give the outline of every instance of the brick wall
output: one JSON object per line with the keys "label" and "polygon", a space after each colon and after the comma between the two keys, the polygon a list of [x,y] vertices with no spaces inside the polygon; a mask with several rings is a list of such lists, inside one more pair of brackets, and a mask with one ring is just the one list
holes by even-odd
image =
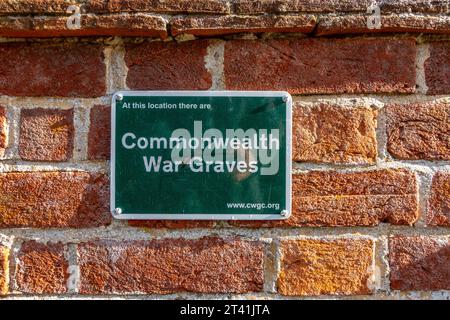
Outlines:
{"label": "brick wall", "polygon": [[[8,0],[0,2],[0,294],[5,298],[63,296],[142,297],[292,298],[315,297],[412,299],[417,298],[450,298],[450,5],[448,0],[385,0],[381,5],[381,28],[371,29],[367,26],[369,0],[330,1],[320,0],[235,0],[104,1],[100,0]],[[287,90],[294,96],[293,173],[293,216],[284,222],[205,222],[159,221],[129,222],[113,220],[109,213],[109,118],[111,94],[119,89],[174,90]],[[80,6],[80,26],[68,27],[70,5]]]}

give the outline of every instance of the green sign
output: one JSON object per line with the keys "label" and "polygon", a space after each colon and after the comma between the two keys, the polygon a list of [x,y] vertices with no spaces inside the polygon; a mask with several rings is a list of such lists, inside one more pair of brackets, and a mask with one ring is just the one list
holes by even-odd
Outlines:
{"label": "green sign", "polygon": [[291,118],[292,100],[287,92],[198,92],[181,91],[159,92],[117,92],[113,97],[112,112],[111,184],[111,206],[114,217],[121,219],[138,219],[271,220],[287,218],[291,212]]}

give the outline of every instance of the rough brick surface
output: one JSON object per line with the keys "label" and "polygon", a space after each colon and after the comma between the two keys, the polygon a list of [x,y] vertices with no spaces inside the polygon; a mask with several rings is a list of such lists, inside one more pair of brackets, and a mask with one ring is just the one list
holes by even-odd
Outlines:
{"label": "rough brick surface", "polygon": [[263,247],[261,243],[229,239],[204,238],[197,240],[171,239],[142,242],[107,242],[87,243],[79,245],[79,255],[81,278],[81,285],[80,292],[84,294],[117,293],[127,293],[136,292],[165,294],[174,292],[231,293],[258,292],[262,290],[263,284]]}
{"label": "rough brick surface", "polygon": [[350,163],[373,163],[376,161],[377,151],[376,131],[377,121],[377,112],[369,108],[343,108],[339,106],[323,104],[315,107],[306,107],[298,105],[294,108],[293,117],[293,160],[300,162]]}
{"label": "rough brick surface", "polygon": [[288,32],[309,33],[313,31],[316,23],[316,19],[314,15],[291,16],[268,16],[198,16],[177,17],[171,20],[171,35],[186,34],[191,34],[201,36],[207,36],[228,34],[244,32]]}
{"label": "rough brick surface", "polygon": [[[236,10],[240,13],[289,12],[333,12],[337,11],[346,12],[367,12],[367,8],[371,6],[375,1],[369,0],[347,0],[345,1],[339,0],[260,0],[256,1],[252,0],[236,0]],[[438,0],[385,0],[381,2],[375,2],[380,4],[380,9],[384,12],[445,12],[449,9],[446,1]]]}
{"label": "rough brick surface", "polygon": [[110,158],[111,125],[111,107],[104,105],[96,105],[91,109],[90,114],[90,125],[88,141],[88,160],[105,160]]}
{"label": "rough brick surface", "polygon": [[379,28],[369,28],[367,23],[368,15],[362,15],[328,16],[323,17],[320,22],[316,31],[316,35],[322,36],[326,35],[347,34],[374,33],[425,33],[450,34],[450,17],[446,16],[414,15],[407,14],[401,15],[393,14],[391,15],[383,15],[380,19],[381,24]]}
{"label": "rough brick surface", "polygon": [[428,94],[450,94],[450,42],[433,42],[429,45],[430,57],[425,63],[426,84],[428,87]]}
{"label": "rough brick surface", "polygon": [[100,0],[88,0],[86,9],[91,12],[130,12],[139,11],[146,12],[144,11],[153,12],[168,12],[172,13],[176,12],[199,13],[230,13],[230,8],[227,1],[217,0],[167,0],[163,1],[155,0],[114,0],[110,1]]}
{"label": "rough brick surface", "polygon": [[131,15],[112,14],[110,15],[81,15],[80,20],[80,26],[68,28],[68,20],[67,16],[8,16],[0,17],[0,36],[13,37],[50,37],[83,36],[135,36],[158,37],[165,39],[167,36],[167,29],[166,22],[162,17],[153,15],[136,13]]}
{"label": "rough brick surface", "polygon": [[103,54],[103,48],[99,45],[65,44],[61,45],[40,43],[32,44],[19,42],[17,43],[6,43],[0,44],[0,58],[2,62],[0,66],[0,94],[14,96],[50,96],[73,97],[93,97],[105,95],[106,90],[106,82],[105,77],[106,71]]}
{"label": "rough brick surface", "polygon": [[110,223],[108,181],[105,175],[83,172],[18,172],[16,173],[0,173],[0,228],[26,227],[43,228],[82,228],[103,226]]}
{"label": "rough brick surface", "polygon": [[428,211],[428,225],[445,226],[450,227],[450,173],[446,172],[439,172],[433,177],[431,195],[429,202]]}
{"label": "rough brick surface", "polygon": [[0,13],[5,13],[16,14],[23,13],[27,14],[48,13],[66,13],[67,9],[70,5],[77,5],[82,4],[85,0],[4,0],[0,2]]}
{"label": "rough brick surface", "polygon": [[294,174],[293,179],[293,214],[288,220],[277,222],[248,222],[244,221],[234,222],[234,225],[250,227],[274,227],[311,226],[315,227],[322,226],[376,226],[382,221],[396,225],[413,225],[418,217],[418,207],[416,179],[414,173],[406,170],[379,170],[374,171],[347,173],[342,173],[330,171],[313,171],[303,174]]}
{"label": "rough brick surface", "polygon": [[9,249],[5,247],[0,245],[0,296],[5,295],[8,293],[9,273]]}
{"label": "rough brick surface", "polygon": [[210,88],[212,83],[211,76],[205,67],[205,56],[207,52],[208,41],[199,41],[176,43],[153,42],[126,46],[125,62],[129,69],[128,73],[127,82],[128,87],[132,89],[145,90],[206,90]]}
{"label": "rough brick surface", "polygon": [[7,114],[6,115],[7,112],[5,108],[1,106],[0,107],[0,149],[5,149],[8,145],[8,141]]}
{"label": "rough brick surface", "polygon": [[392,156],[399,159],[416,160],[450,160],[450,129],[449,124],[450,104],[412,104],[410,105],[391,105],[386,108],[387,122],[388,146],[388,150]]}
{"label": "rough brick surface", "polygon": [[311,296],[329,294],[353,295],[360,294],[368,294],[372,292],[373,257],[373,244],[371,240],[342,239],[336,240],[286,240],[281,243],[281,270],[278,282],[278,289],[281,294],[293,296]]}
{"label": "rough brick surface", "polygon": [[206,228],[211,228],[215,226],[217,222],[211,221],[203,221],[169,220],[152,220],[138,221],[129,221],[128,224],[133,227],[147,228],[152,229],[185,229]]}
{"label": "rough brick surface", "polygon": [[390,278],[391,284],[391,288],[397,290],[450,290],[450,241],[448,237],[409,237],[397,236],[391,238],[389,244]]}
{"label": "rough brick surface", "polygon": [[40,294],[45,293],[50,294],[63,293],[67,293],[68,268],[69,266],[64,254],[64,246],[60,243],[52,243],[44,244],[33,241],[29,241],[22,244],[20,251],[18,254],[15,279],[17,284],[18,290],[24,293],[36,293]]}
{"label": "rough brick surface", "polygon": [[227,42],[225,46],[225,60],[224,71],[226,88],[233,90],[286,90],[293,94],[342,93],[352,93],[393,92],[410,93],[415,91],[415,58],[416,52],[415,41],[411,39],[396,40],[378,39],[353,39],[325,40],[310,39],[298,40],[283,40],[274,39],[265,41],[236,40]]}
{"label": "rough brick surface", "polygon": [[38,161],[66,161],[71,159],[73,153],[74,137],[73,109],[67,110],[58,110],[37,108],[35,109],[26,109],[21,111],[20,133],[19,146],[19,155],[23,160]]}

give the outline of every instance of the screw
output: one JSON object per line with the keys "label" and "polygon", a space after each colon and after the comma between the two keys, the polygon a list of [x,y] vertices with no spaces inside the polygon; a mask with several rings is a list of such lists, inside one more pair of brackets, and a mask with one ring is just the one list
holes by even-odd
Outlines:
{"label": "screw", "polygon": [[114,210],[114,214],[117,215],[121,215],[123,211],[122,210],[121,208],[117,208]]}
{"label": "screw", "polygon": [[123,95],[121,94],[117,94],[116,97],[117,101],[122,101],[123,99]]}
{"label": "screw", "polygon": [[281,210],[281,216],[286,217],[290,214],[289,213],[287,210],[283,210],[282,212]]}
{"label": "screw", "polygon": [[283,102],[287,102],[288,100],[288,96],[283,96],[282,100],[283,98]]}

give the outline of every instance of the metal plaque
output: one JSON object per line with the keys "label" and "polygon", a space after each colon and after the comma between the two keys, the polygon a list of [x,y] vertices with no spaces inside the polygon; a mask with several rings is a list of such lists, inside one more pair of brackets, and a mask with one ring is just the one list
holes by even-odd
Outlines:
{"label": "metal plaque", "polygon": [[124,91],[114,94],[112,107],[111,172],[111,209],[114,217],[119,219],[206,220],[279,220],[288,218],[291,212],[291,155],[292,99],[287,92],[191,91],[153,91],[141,92]]}

